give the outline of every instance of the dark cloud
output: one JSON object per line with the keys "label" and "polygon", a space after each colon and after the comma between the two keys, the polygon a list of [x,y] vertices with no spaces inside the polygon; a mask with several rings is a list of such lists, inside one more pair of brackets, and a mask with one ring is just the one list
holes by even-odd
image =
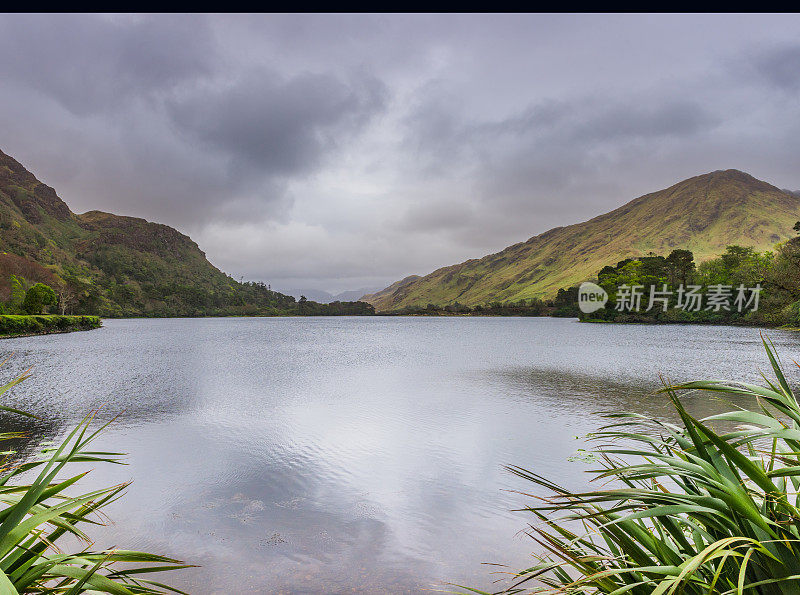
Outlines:
{"label": "dark cloud", "polygon": [[234,83],[170,101],[166,104],[172,120],[181,132],[228,156],[237,169],[253,167],[263,174],[286,176],[306,172],[318,164],[325,153],[348,141],[384,105],[385,89],[379,80],[369,76],[361,76],[347,82],[327,74],[303,74],[287,80],[273,72],[259,70],[246,73]]}
{"label": "dark cloud", "polygon": [[95,112],[113,112],[133,100],[172,89],[186,82],[212,73],[217,64],[217,54],[210,30],[205,20],[193,16],[125,17],[116,18],[85,15],[6,15],[0,21],[0,75],[6,83],[22,84],[47,96],[74,114],[85,115]]}

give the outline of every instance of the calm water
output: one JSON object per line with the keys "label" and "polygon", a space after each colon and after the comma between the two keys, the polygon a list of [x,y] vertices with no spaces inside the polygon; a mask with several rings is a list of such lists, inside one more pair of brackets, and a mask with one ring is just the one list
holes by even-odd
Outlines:
{"label": "calm water", "polygon": [[[758,369],[768,369],[757,330],[725,327],[587,325],[568,320],[528,318],[376,318],[108,320],[99,331],[0,341],[0,357],[14,356],[0,371],[6,377],[33,365],[35,375],[5,398],[5,402],[40,415],[42,422],[26,428],[39,440],[55,440],[89,411],[102,406],[101,417],[121,416],[102,438],[98,449],[128,452],[128,466],[99,466],[87,479],[88,488],[134,479],[126,497],[108,510],[116,524],[96,532],[98,547],[121,546],[167,553],[203,566],[170,576],[170,582],[192,593],[412,593],[445,588],[448,581],[485,588],[498,578],[481,562],[505,563],[516,569],[531,563],[532,542],[521,533],[529,517],[511,511],[527,501],[513,491],[531,487],[503,472],[502,464],[520,464],[573,487],[584,483],[584,463],[566,461],[583,443],[575,438],[599,426],[602,410],[636,410],[669,417],[663,397],[653,395],[660,373],[672,380],[716,378],[758,381]],[[787,361],[800,355],[800,335],[772,330],[770,334]],[[718,403],[696,396],[689,403],[699,414],[721,408]],[[18,420],[4,418],[5,426],[25,428]]]}

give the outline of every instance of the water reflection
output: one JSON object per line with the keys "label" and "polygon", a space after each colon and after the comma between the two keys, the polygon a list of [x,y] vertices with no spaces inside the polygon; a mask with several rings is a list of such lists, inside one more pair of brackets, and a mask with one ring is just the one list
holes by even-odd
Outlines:
{"label": "water reflection", "polygon": [[[117,523],[97,533],[98,545],[121,545],[173,554],[204,566],[170,579],[192,593],[420,592],[451,581],[486,588],[493,579],[481,562],[504,562],[516,568],[528,565],[533,544],[519,533],[529,519],[512,511],[525,501],[509,490],[529,488],[501,470],[504,463],[522,464],[571,487],[585,483],[584,465],[566,461],[582,444],[574,438],[597,428],[603,410],[635,410],[659,417],[672,416],[664,396],[655,395],[659,372],[676,381],[703,377],[757,381],[757,365],[766,366],[757,330],[736,328],[585,325],[566,320],[466,318],[111,320],[101,331],[0,341],[0,357],[15,351],[10,367],[0,371],[10,374],[34,365],[34,377],[8,395],[7,403],[37,413],[46,425],[31,427],[28,432],[49,440],[71,428],[86,413],[101,406],[102,419],[120,416],[96,447],[130,453],[127,467],[106,466],[89,475],[87,488],[133,479],[128,496],[109,511]],[[780,351],[791,357],[798,344],[794,333],[772,332]],[[692,396],[690,407],[701,415],[725,408],[706,397]]]}
{"label": "water reflection", "polygon": [[38,453],[42,443],[54,440],[60,436],[62,429],[60,425],[48,419],[36,419],[13,413],[0,412],[0,433],[16,434],[16,436],[0,441],[0,450],[11,454],[3,456],[5,463],[13,463],[26,460]]}
{"label": "water reflection", "polygon": [[[678,423],[680,419],[666,394],[660,391],[667,385],[671,384],[667,378],[661,381],[621,381],[570,371],[520,367],[500,371],[496,374],[510,386],[514,387],[522,400],[531,401],[560,410],[561,414],[580,415],[590,412],[599,415],[614,412],[635,412],[651,417]],[[749,407],[755,405],[749,398],[692,391],[678,391],[681,401],[690,413],[699,418],[729,411],[733,407]]]}

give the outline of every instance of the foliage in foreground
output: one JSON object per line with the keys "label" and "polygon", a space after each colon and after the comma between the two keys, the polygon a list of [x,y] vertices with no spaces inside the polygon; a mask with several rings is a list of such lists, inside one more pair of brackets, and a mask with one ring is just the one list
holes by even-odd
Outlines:
{"label": "foliage in foreground", "polygon": [[[569,594],[796,594],[800,592],[800,407],[784,375],[773,346],[764,342],[776,378],[762,386],[715,381],[695,382],[664,388],[681,419],[681,426],[634,414],[612,414],[614,422],[591,436],[601,443],[593,452],[601,467],[593,471],[596,481],[612,481],[607,488],[577,494],[519,466],[510,471],[546,490],[551,494],[527,509],[541,521],[529,533],[546,552],[539,564],[520,573],[506,591]],[[687,413],[677,393],[696,390],[756,398],[758,410],[737,409],[700,420]]]}
{"label": "foliage in foreground", "polygon": [[[182,592],[146,578],[150,573],[188,567],[180,561],[148,553],[119,549],[94,551],[81,526],[101,524],[97,512],[120,497],[127,483],[78,495],[67,495],[86,472],[66,478],[57,477],[70,462],[104,462],[119,463],[119,454],[91,451],[86,448],[102,429],[89,432],[91,418],[87,418],[56,448],[46,451],[44,458],[15,465],[6,462],[0,469],[0,593],[12,595],[27,593],[46,595],[92,593],[122,595]],[[70,536],[87,545],[85,550],[74,553],[64,553],[57,544],[61,538]],[[17,483],[22,474],[38,469],[38,474],[32,484]],[[23,376],[0,387],[0,395],[24,380]],[[16,433],[0,433],[0,441],[20,437]],[[25,415],[18,411],[2,406],[1,410]]]}

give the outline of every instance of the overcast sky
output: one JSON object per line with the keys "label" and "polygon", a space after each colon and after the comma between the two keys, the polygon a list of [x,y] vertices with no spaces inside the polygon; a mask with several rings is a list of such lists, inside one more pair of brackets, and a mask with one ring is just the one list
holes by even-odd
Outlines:
{"label": "overcast sky", "polygon": [[11,16],[0,17],[0,147],[54,187],[75,212],[97,209],[168,223],[193,237],[215,265],[235,276],[272,283],[273,288],[313,288],[333,291],[385,285],[403,277],[490,253],[553,227],[585,220],[645,193],[714,169],[739,168],[780,187],[800,189],[800,18],[796,16],[593,16],[389,16]]}

